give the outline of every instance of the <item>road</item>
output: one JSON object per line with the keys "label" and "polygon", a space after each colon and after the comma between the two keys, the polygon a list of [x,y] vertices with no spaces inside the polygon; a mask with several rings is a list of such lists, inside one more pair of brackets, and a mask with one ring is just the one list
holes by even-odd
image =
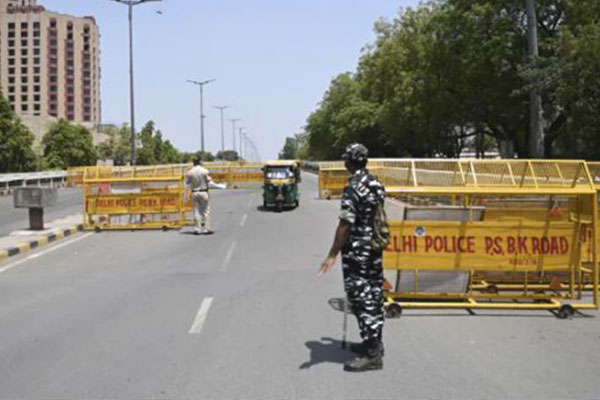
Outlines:
{"label": "road", "polygon": [[[596,312],[561,321],[548,312],[478,312],[473,316],[464,311],[405,311],[401,319],[387,320],[385,330],[386,357],[384,370],[359,374],[343,372],[343,364],[352,354],[340,348],[342,314],[335,305],[342,295],[340,266],[319,280],[315,274],[331,243],[340,203],[316,200],[316,177],[305,175],[300,209],[279,214],[260,210],[261,192],[247,190],[214,192],[212,205],[216,235],[200,237],[175,231],[85,233],[38,252],[0,263],[0,376],[0,399],[384,399],[592,399],[600,393],[597,371],[600,364],[600,324]],[[359,336],[354,322],[350,321],[350,338],[355,341]]]}
{"label": "road", "polygon": [[[67,216],[82,212],[83,202],[82,193],[81,189],[66,188],[58,190],[57,204],[44,210],[44,218],[45,222],[49,222],[53,220],[63,218]],[[29,225],[28,209],[15,209],[13,206],[13,196],[2,196],[0,199],[0,236],[4,236],[14,231],[28,229]]]}

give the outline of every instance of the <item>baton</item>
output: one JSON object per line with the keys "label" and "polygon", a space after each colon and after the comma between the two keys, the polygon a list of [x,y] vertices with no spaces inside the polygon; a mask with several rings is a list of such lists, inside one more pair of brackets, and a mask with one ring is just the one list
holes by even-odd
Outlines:
{"label": "baton", "polygon": [[342,349],[346,349],[347,326],[348,306],[348,298],[346,294],[344,301],[344,310],[343,308],[344,313],[343,324],[343,332]]}

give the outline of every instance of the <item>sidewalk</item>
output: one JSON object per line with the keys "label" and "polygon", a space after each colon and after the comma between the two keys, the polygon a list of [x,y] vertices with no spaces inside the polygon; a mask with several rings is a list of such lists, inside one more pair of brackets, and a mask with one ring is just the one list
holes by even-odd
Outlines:
{"label": "sidewalk", "polygon": [[82,214],[76,214],[44,224],[46,230],[40,231],[34,231],[26,230],[16,231],[6,236],[0,237],[0,260],[43,246],[66,237],[83,230],[83,218]]}

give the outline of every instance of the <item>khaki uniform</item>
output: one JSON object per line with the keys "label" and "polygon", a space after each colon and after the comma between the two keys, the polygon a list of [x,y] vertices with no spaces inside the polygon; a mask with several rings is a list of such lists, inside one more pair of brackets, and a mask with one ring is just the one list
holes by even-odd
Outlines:
{"label": "khaki uniform", "polygon": [[210,205],[209,184],[211,183],[211,179],[209,175],[209,171],[201,166],[195,166],[187,173],[186,190],[191,190],[194,213],[195,226],[194,230],[198,233],[204,233],[212,231],[210,223]]}

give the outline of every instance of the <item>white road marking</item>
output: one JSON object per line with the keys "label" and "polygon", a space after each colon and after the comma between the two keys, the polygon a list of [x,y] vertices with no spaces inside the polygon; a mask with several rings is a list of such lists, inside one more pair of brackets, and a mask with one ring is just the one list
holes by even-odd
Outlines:
{"label": "white road marking", "polygon": [[228,251],[221,267],[221,271],[226,271],[229,264],[230,263],[234,253],[236,245],[236,244],[235,240],[231,245]]}
{"label": "white road marking", "polygon": [[200,334],[208,314],[210,307],[214,298],[210,297],[204,299],[189,331],[189,334]]}
{"label": "white road marking", "polygon": [[248,217],[248,214],[244,214],[241,221],[240,226],[243,227],[244,227],[245,224]]}
{"label": "white road marking", "polygon": [[76,242],[84,239],[94,234],[93,231],[82,236],[60,244],[50,248],[37,253],[31,255],[25,258],[1,268],[0,269],[0,273],[7,271],[27,261],[37,258],[61,248],[62,248]]}

